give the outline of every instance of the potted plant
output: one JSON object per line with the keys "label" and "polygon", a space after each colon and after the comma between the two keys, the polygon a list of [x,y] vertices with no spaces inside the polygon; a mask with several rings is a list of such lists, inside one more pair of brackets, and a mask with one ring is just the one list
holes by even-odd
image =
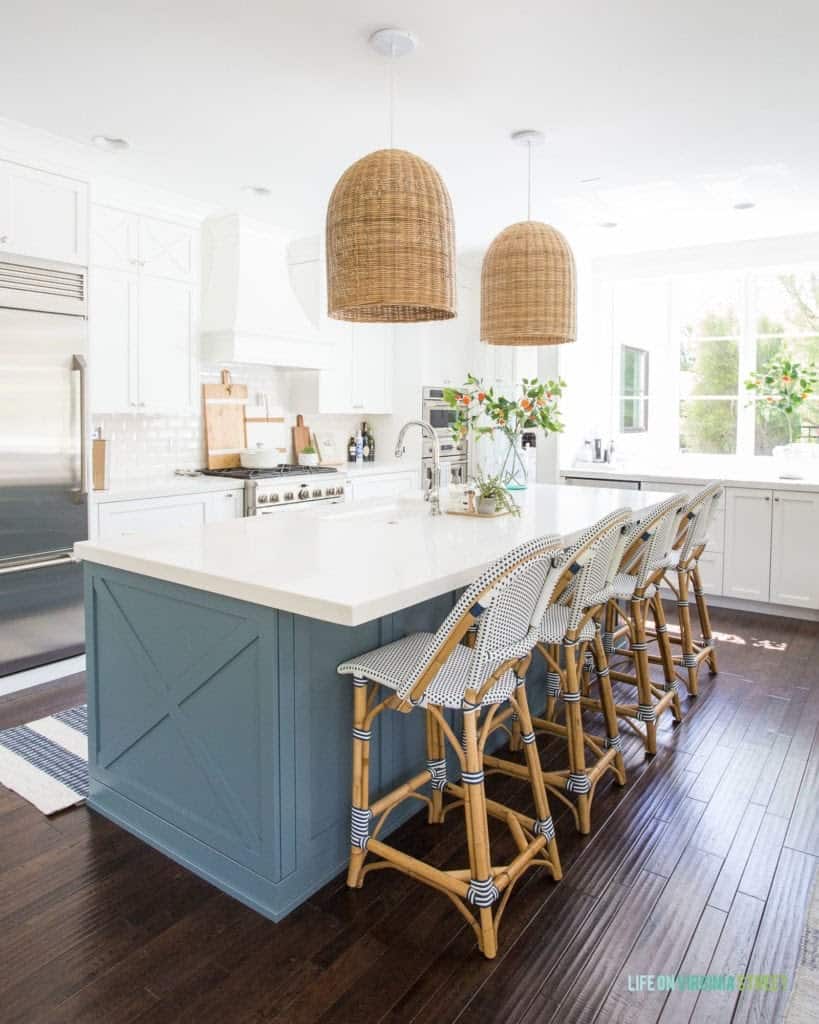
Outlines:
{"label": "potted plant", "polygon": [[460,443],[471,431],[477,439],[500,431],[507,441],[507,447],[498,476],[503,486],[510,490],[521,489],[527,487],[528,473],[522,451],[522,435],[525,430],[540,429],[547,433],[563,431],[558,402],[566,385],[562,378],[540,382],[537,378],[523,379],[517,390],[518,394],[512,398],[496,393],[493,387],[486,387],[482,381],[469,373],[466,383],[460,389],[444,388],[444,399],[458,414],[453,425],[453,440]]}
{"label": "potted plant", "polygon": [[482,515],[492,515],[498,512],[505,511],[513,515],[520,515],[520,509],[514,501],[499,477],[495,476],[484,477],[479,473],[476,479],[477,501],[477,512]]}
{"label": "potted plant", "polygon": [[787,425],[789,443],[794,443],[793,416],[815,391],[819,377],[815,363],[799,364],[786,349],[782,349],[768,360],[761,370],[752,372],[745,382],[746,389],[756,394],[759,408],[763,417],[770,418],[776,414],[783,416]]}
{"label": "potted plant", "polygon": [[319,463],[318,455],[315,448],[311,444],[302,449],[298,456],[298,463],[302,466],[317,466]]}

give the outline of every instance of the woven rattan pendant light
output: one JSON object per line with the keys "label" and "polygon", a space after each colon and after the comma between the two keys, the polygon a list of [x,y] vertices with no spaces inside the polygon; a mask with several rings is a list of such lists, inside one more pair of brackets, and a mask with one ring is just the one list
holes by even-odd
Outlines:
{"label": "woven rattan pendant light", "polygon": [[525,144],[528,150],[528,220],[508,226],[492,242],[483,260],[481,291],[481,341],[492,345],[505,346],[555,345],[574,341],[576,337],[576,275],[573,254],[565,237],[553,227],[531,220],[532,146],[542,141],[542,133],[528,130],[512,134],[513,141]]}
{"label": "woven rattan pendant light", "polygon": [[416,43],[410,33],[385,28],[373,34],[369,42],[380,53],[390,58],[390,148],[370,153],[347,169],[334,187],[327,210],[326,235],[328,316],[344,321],[396,323],[452,319],[456,314],[454,222],[450,197],[438,172],[428,163],[412,153],[392,147],[393,123],[393,59],[412,52]]}

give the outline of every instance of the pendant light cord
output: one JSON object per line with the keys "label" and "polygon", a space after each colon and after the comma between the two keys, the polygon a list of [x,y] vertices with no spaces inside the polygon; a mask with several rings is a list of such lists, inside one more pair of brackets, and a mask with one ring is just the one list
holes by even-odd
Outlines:
{"label": "pendant light cord", "polygon": [[532,143],[531,139],[527,139],[528,171],[527,204],[527,220],[531,221],[532,191]]}
{"label": "pendant light cord", "polygon": [[391,46],[391,51],[389,61],[389,148],[394,149],[394,117],[395,95],[395,55],[396,57],[395,42]]}

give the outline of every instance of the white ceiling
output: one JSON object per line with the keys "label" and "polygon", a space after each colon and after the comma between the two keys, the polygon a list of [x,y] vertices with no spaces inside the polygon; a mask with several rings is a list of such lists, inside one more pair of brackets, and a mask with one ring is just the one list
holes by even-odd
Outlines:
{"label": "white ceiling", "polygon": [[[654,0],[576,1],[534,0],[505,7],[496,0],[299,0],[148,0],[126,3],[103,0],[5,0],[2,7],[3,57],[0,63],[0,115],[85,143],[96,133],[124,136],[133,144],[129,154],[99,156],[108,172],[163,186],[229,209],[240,208],[304,233],[321,229],[328,194],[342,169],[367,151],[387,144],[387,69],[365,43],[372,29],[391,24],[411,29],[420,39],[416,55],[397,64],[396,144],[415,151],[439,167],[452,194],[460,243],[481,246],[507,223],[525,216],[525,152],[506,141],[511,129],[534,126],[547,132],[548,144],[537,152],[533,215],[556,222],[602,250],[819,229],[819,133],[816,129],[816,98],[819,93],[819,6],[809,0],[658,3]],[[240,191],[246,182],[271,185],[272,197],[254,201]],[[732,202],[748,198],[758,202],[754,211],[735,213]],[[609,232],[596,226],[601,219],[619,222]]]}

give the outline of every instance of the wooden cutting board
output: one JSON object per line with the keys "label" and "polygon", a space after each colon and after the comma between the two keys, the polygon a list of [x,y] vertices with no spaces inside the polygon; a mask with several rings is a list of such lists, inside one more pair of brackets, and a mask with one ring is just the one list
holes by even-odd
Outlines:
{"label": "wooden cutting board", "polygon": [[232,383],[229,371],[223,369],[221,383],[203,385],[204,410],[206,430],[208,469],[232,468],[240,466],[240,451],[247,447],[246,438],[245,413],[248,397],[247,386]]}
{"label": "wooden cutting board", "polygon": [[293,442],[295,461],[298,462],[298,455],[307,447],[312,446],[312,442],[310,429],[305,425],[303,416],[299,414],[296,419],[296,425],[292,428]]}

